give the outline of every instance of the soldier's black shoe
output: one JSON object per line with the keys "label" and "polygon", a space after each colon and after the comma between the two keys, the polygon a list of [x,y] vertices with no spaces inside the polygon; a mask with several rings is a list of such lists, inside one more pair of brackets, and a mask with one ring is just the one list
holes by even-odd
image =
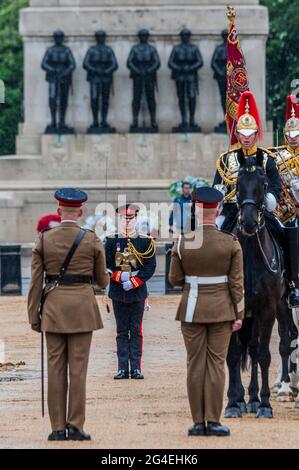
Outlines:
{"label": "soldier's black shoe", "polygon": [[137,369],[131,372],[131,379],[144,379],[144,376],[139,369]]}
{"label": "soldier's black shoe", "polygon": [[230,434],[230,430],[227,426],[221,425],[221,423],[212,422],[208,422],[207,424],[206,433],[207,436],[229,436]]}
{"label": "soldier's black shoe", "polygon": [[116,380],[128,379],[129,377],[129,373],[127,371],[123,370],[119,370],[115,376],[114,377],[115,381]]}
{"label": "soldier's black shoe", "polygon": [[299,289],[295,288],[294,288],[289,291],[288,300],[288,304],[289,308],[294,308],[299,307]]}
{"label": "soldier's black shoe", "polygon": [[67,440],[66,431],[52,431],[49,435],[48,437],[48,441],[62,441]]}
{"label": "soldier's black shoe", "polygon": [[206,427],[205,423],[195,423],[193,426],[188,429],[188,436],[205,436],[206,434]]}
{"label": "soldier's black shoe", "polygon": [[69,426],[68,429],[68,440],[80,441],[87,440],[91,440],[91,435],[83,431],[79,431],[79,430],[72,426]]}

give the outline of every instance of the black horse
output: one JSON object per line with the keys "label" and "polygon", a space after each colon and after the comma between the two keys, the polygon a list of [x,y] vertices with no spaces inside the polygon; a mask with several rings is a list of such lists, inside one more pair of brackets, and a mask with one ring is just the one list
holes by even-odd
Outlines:
{"label": "black horse", "polygon": [[[255,160],[249,157],[245,158],[243,154],[239,155],[240,168],[237,181],[237,196],[238,212],[237,233],[243,252],[245,292],[245,304],[246,316],[241,331],[233,334],[230,343],[227,360],[229,376],[228,403],[225,412],[225,417],[229,418],[241,416],[243,412],[256,413],[257,417],[264,417],[273,418],[272,408],[270,404],[269,371],[271,358],[269,345],[272,331],[276,316],[277,306],[284,293],[283,262],[280,248],[265,223],[265,198],[267,191],[267,179],[263,166],[263,156],[262,152],[257,155]],[[248,388],[249,400],[247,405],[244,398],[244,389],[241,378],[241,367],[244,371],[247,361],[248,353],[251,360],[251,380]],[[260,364],[262,384],[259,398],[258,371],[258,364]]]}

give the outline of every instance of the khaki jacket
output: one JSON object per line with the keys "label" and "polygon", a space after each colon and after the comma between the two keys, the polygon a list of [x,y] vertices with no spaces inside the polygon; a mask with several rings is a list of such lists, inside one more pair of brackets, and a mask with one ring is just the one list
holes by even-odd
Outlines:
{"label": "khaki jacket", "polygon": [[186,316],[190,284],[185,282],[185,276],[198,276],[202,277],[219,276],[227,276],[229,281],[218,284],[206,285],[202,284],[197,287],[197,299],[193,319],[194,323],[207,323],[229,321],[233,321],[237,319],[243,319],[244,315],[243,259],[241,246],[234,235],[219,231],[214,225],[203,225],[203,242],[201,247],[193,249],[186,244],[190,242],[190,235],[182,236],[174,246],[172,250],[169,280],[172,285],[183,287],[182,298],[177,311],[176,320],[186,321]]}
{"label": "khaki jacket", "polygon": [[[42,330],[54,333],[75,333],[93,331],[104,327],[92,285],[86,284],[74,284],[72,285],[62,285],[49,292],[45,300],[42,317]],[[72,222],[64,222],[59,226],[44,232],[44,266],[41,254],[41,235],[37,240],[32,252],[32,275],[28,298],[28,310],[29,324],[39,323],[38,310],[42,291],[44,272],[49,275],[57,275],[79,231],[79,225]],[[106,270],[106,264],[104,248],[102,243],[91,230],[86,232],[69,265],[66,274],[74,274],[94,277],[99,287],[105,288],[109,281],[109,276]],[[47,286],[46,293],[51,288]]]}

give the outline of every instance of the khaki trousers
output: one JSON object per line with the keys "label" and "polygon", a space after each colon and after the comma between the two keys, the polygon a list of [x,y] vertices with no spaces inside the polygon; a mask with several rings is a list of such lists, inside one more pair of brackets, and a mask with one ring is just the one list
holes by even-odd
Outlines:
{"label": "khaki trousers", "polygon": [[181,323],[181,328],[187,352],[187,389],[191,412],[194,423],[201,423],[207,421],[219,423],[223,404],[223,398],[225,382],[225,364],[231,333],[231,321],[228,322],[210,323]]}
{"label": "khaki trousers", "polygon": [[[92,332],[71,334],[59,334],[46,332],[47,351],[48,359],[48,407],[52,430],[55,431],[64,430],[67,425],[72,425],[82,432],[85,419],[86,382],[89,354],[92,336]],[[68,412],[67,409],[67,400],[68,402]]]}

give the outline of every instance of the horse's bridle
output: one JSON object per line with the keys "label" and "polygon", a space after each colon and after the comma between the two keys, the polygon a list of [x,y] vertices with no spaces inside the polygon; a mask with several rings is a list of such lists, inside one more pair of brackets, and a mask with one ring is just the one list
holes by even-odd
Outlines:
{"label": "horse's bridle", "polygon": [[[241,210],[244,206],[249,204],[254,205],[257,209],[257,228],[255,232],[261,253],[266,267],[271,273],[276,274],[280,270],[281,266],[279,252],[276,243],[274,238],[274,249],[275,253],[272,259],[271,265],[264,250],[261,242],[259,233],[262,228],[264,228],[265,224],[264,214],[266,206],[264,199],[261,203],[257,203],[254,199],[250,198],[245,199],[241,202],[239,202],[238,197],[238,187],[237,190],[237,199],[238,215],[238,219],[237,223],[238,229],[242,229],[241,224]],[[267,189],[268,183],[265,178],[264,186],[265,194],[267,193]],[[278,261],[275,268],[272,267],[273,260],[275,260],[275,257]],[[250,167],[245,170],[248,171],[255,171],[256,167]]]}
{"label": "horse's bridle", "polygon": [[[246,205],[250,204],[255,206],[257,210],[257,228],[256,232],[259,232],[265,225],[265,221],[263,218],[266,206],[265,204],[265,200],[264,199],[261,203],[257,203],[254,199],[250,198],[245,199],[241,202],[239,202],[238,191],[238,182],[237,184],[236,192],[237,194],[238,220],[237,222],[238,228],[242,229],[241,228],[241,209]],[[245,167],[245,171],[249,172],[253,172],[258,168],[254,165],[251,166],[246,168]],[[267,188],[268,184],[267,180],[265,180],[264,185],[265,195],[267,192]],[[263,171],[264,173],[264,169],[261,167]]]}
{"label": "horse's bridle", "polygon": [[263,201],[260,205],[255,201],[252,199],[244,199],[240,204],[237,199],[238,215],[238,225],[241,229],[241,210],[244,206],[249,204],[254,205],[257,209],[257,231],[259,231],[263,228],[265,224],[265,220],[263,218],[264,212],[266,207],[264,202]]}

